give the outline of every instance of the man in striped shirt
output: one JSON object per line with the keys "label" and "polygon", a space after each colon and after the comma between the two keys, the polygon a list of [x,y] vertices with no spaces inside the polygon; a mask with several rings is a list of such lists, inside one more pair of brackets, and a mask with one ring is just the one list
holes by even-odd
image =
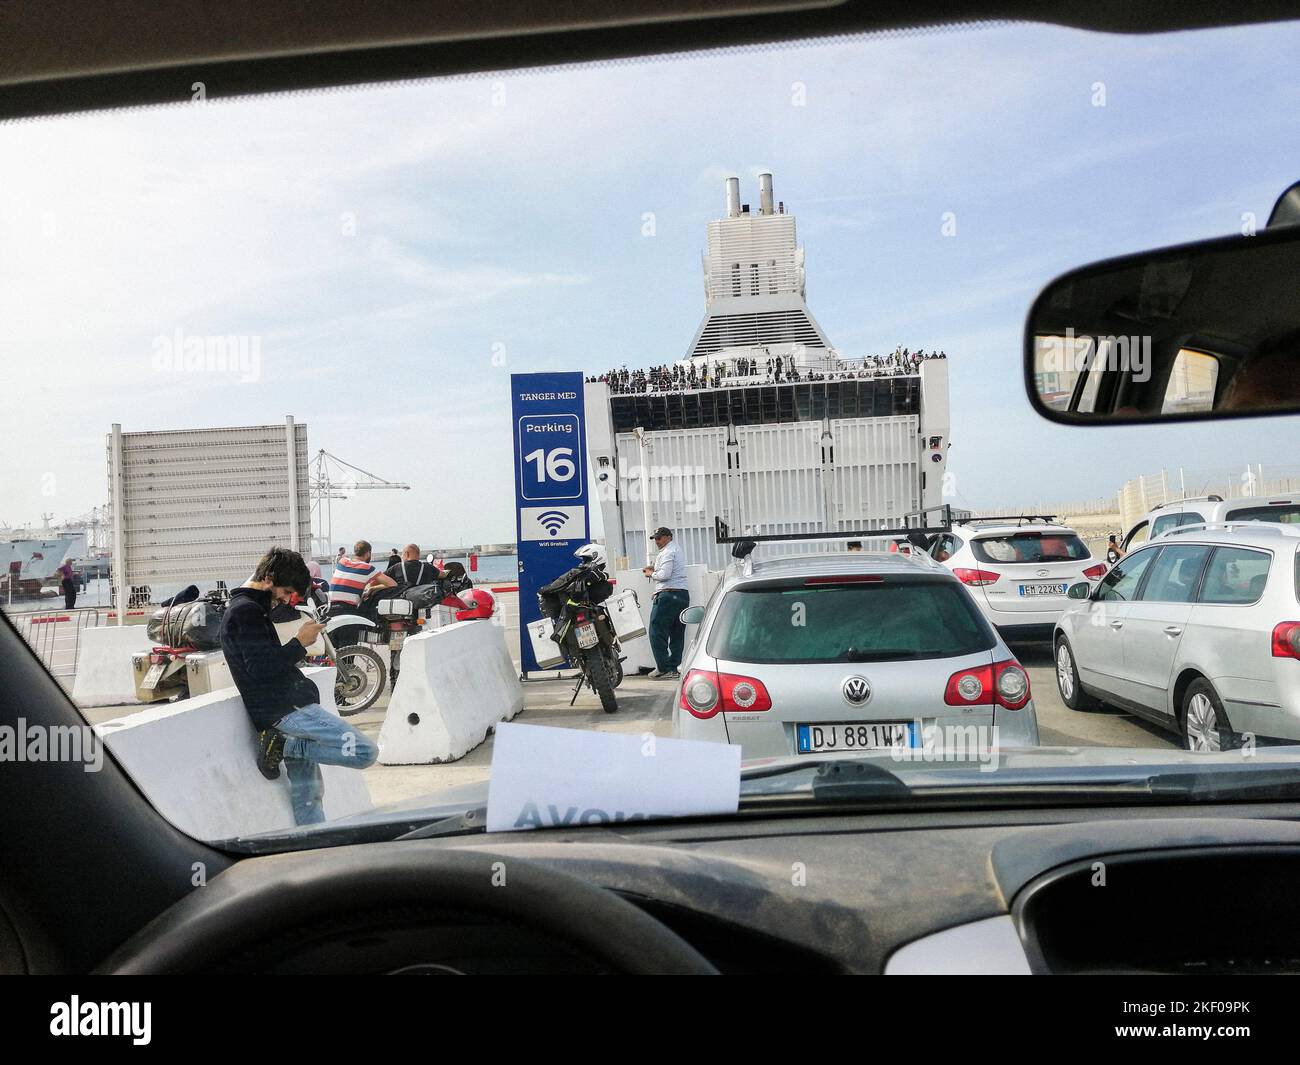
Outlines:
{"label": "man in striped shirt", "polygon": [[[385,587],[396,587],[396,581],[371,562],[372,547],[369,542],[362,540],[355,543],[352,556],[343,556],[337,559],[330,580],[330,612],[332,617],[348,614],[362,614],[361,605],[363,596],[367,591]],[[359,626],[347,626],[337,630],[334,642],[337,647],[349,646],[356,642]]]}

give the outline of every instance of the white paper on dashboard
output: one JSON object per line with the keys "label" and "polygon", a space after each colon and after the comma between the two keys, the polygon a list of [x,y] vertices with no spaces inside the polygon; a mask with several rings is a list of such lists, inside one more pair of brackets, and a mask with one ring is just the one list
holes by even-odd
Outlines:
{"label": "white paper on dashboard", "polygon": [[619,823],[662,817],[734,813],[738,810],[741,748],[735,745],[658,737],[647,734],[601,732],[503,722],[497,725],[489,781],[487,832]]}

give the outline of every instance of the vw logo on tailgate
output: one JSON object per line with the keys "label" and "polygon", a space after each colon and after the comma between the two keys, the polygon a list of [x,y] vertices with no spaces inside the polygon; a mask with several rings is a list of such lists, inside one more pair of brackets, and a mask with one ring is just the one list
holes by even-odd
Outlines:
{"label": "vw logo on tailgate", "polygon": [[842,682],[842,693],[846,701],[853,705],[860,705],[868,701],[871,696],[871,688],[869,683],[864,677],[855,675],[847,678]]}

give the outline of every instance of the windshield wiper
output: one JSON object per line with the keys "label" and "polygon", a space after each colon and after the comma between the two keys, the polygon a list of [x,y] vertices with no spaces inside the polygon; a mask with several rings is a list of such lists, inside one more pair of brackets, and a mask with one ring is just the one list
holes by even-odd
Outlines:
{"label": "windshield wiper", "polygon": [[862,662],[883,659],[894,660],[926,656],[936,654],[938,651],[928,650],[921,651],[898,649],[868,650],[861,650],[850,648],[841,655],[842,660],[850,662]]}
{"label": "windshield wiper", "polygon": [[471,807],[459,814],[429,823],[404,834],[394,837],[395,841],[444,837],[486,832],[486,806]]}
{"label": "windshield wiper", "polygon": [[1293,800],[1300,796],[1300,767],[1261,768],[1252,767],[1225,772],[1194,772],[1188,771],[1155,775],[1149,779],[1152,795],[1183,798],[1201,801],[1211,801],[1235,798]]}

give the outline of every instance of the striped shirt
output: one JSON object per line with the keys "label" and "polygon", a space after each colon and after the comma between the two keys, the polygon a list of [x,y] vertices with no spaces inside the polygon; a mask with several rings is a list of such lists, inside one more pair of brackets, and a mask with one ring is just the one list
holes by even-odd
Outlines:
{"label": "striped shirt", "polygon": [[337,559],[330,580],[330,604],[354,607],[359,607],[361,600],[361,593],[380,570],[372,563],[344,556]]}

